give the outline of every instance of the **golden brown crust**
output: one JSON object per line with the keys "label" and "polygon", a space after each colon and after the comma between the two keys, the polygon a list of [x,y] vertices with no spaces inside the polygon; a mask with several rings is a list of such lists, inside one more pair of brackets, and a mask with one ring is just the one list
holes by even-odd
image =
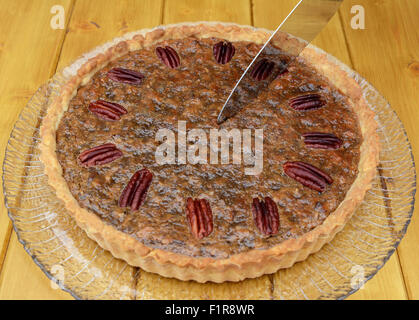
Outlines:
{"label": "golden brown crust", "polygon": [[[305,49],[301,55],[309,64],[329,79],[338,88],[349,97],[359,120],[363,139],[358,176],[340,205],[322,224],[299,238],[287,240],[271,248],[264,250],[254,249],[244,253],[235,254],[226,259],[197,258],[148,247],[128,235],[106,224],[96,215],[81,207],[71,193],[62,175],[62,170],[56,155],[56,130],[62,116],[79,87],[87,82],[96,71],[102,68],[109,62],[132,50],[137,50],[165,39],[181,38],[193,36],[198,38],[217,37],[232,41],[252,41],[256,43],[263,43],[269,38],[269,32],[265,30],[225,23],[196,23],[160,27],[153,30],[144,30],[126,35],[124,39],[117,39],[85,56],[63,71],[69,79],[61,88],[62,92],[59,98],[51,103],[41,126],[41,160],[44,164],[49,183],[55,190],[58,198],[63,201],[68,212],[85,232],[102,247],[110,251],[116,257],[124,260],[131,265],[140,267],[146,271],[183,280],[194,280],[199,282],[214,281],[212,282],[238,281],[275,272],[279,269],[292,266],[295,262],[304,260],[309,255],[316,252],[342,229],[364,197],[375,175],[378,161],[379,147],[377,128],[373,113],[363,97],[361,89],[354,79],[332,61],[328,55],[320,50],[311,46]],[[283,34],[275,40],[283,48],[292,48],[301,44],[298,40]]]}

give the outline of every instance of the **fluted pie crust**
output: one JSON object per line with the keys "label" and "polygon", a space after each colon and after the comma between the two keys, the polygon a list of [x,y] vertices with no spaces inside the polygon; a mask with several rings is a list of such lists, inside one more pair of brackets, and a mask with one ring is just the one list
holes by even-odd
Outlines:
{"label": "fluted pie crust", "polygon": [[[200,282],[211,282],[238,281],[276,272],[278,269],[290,267],[296,262],[306,259],[308,255],[316,252],[342,229],[362,201],[374,178],[378,161],[379,147],[377,128],[373,113],[362,96],[361,88],[348,74],[328,58],[327,54],[310,46],[303,51],[302,56],[308,64],[322,74],[351,100],[353,108],[358,117],[363,140],[360,150],[361,154],[358,169],[358,176],[337,209],[328,216],[323,223],[300,237],[286,240],[268,249],[253,249],[222,259],[189,256],[160,249],[151,248],[104,222],[95,214],[81,207],[70,191],[62,173],[62,169],[56,154],[56,131],[62,116],[67,109],[70,101],[75,95],[79,87],[87,83],[95,73],[111,61],[131,51],[138,50],[166,39],[179,39],[192,36],[198,38],[216,37],[230,41],[249,41],[259,44],[265,43],[269,36],[268,31],[251,27],[220,23],[196,23],[170,26],[132,33],[121,39],[117,39],[98,49],[75,63],[67,71],[69,79],[61,88],[61,94],[59,98],[51,102],[49,106],[40,128],[41,144],[41,157],[49,183],[55,190],[58,198],[62,200],[68,212],[85,232],[102,247],[110,251],[115,257],[123,259],[129,264],[160,275],[185,280],[194,280]],[[297,39],[283,35],[275,40],[278,46],[291,49],[301,44]]]}

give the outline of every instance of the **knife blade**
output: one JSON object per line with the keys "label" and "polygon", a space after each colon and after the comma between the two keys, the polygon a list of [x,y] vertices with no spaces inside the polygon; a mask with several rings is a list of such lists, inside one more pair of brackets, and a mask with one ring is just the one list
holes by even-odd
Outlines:
{"label": "knife blade", "polygon": [[300,0],[270,37],[248,66],[234,87],[224,104],[222,109],[217,118],[217,123],[220,124],[234,115],[242,109],[243,105],[248,104],[252,99],[256,98],[258,90],[250,90],[247,82],[243,80],[248,77],[250,71],[263,57],[265,53],[268,53],[272,40],[281,32],[288,33],[298,38],[306,40],[298,46],[291,48],[290,59],[280,61],[280,70],[285,70],[288,65],[301,53],[308,44],[312,42],[315,38],[327,24],[337,11],[343,0]]}

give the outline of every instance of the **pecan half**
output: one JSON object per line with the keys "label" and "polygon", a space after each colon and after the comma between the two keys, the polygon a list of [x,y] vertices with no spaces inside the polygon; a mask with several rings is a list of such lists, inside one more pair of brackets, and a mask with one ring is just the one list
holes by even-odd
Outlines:
{"label": "pecan half", "polygon": [[302,95],[295,98],[290,99],[289,102],[290,107],[298,111],[303,111],[320,108],[326,104],[326,103],[319,94],[305,94],[307,95]]}
{"label": "pecan half", "polygon": [[177,53],[172,47],[168,46],[164,47],[166,48],[158,47],[156,49],[156,53],[159,58],[164,64],[173,69],[174,69],[180,66],[180,59]]}
{"label": "pecan half", "polygon": [[192,234],[198,239],[201,239],[208,236],[212,233],[213,229],[213,217],[211,208],[209,202],[205,199],[196,199],[188,198],[186,206],[186,213],[188,221],[189,222]]}
{"label": "pecan half", "polygon": [[123,154],[113,143],[109,143],[86,150],[79,155],[79,159],[82,165],[86,167],[91,167],[93,166],[106,164],[111,162],[123,156]]}
{"label": "pecan half", "polygon": [[137,85],[141,84],[143,79],[144,79],[144,75],[136,71],[128,69],[120,68],[113,68],[107,74],[110,79],[114,81],[119,82],[130,84]]}
{"label": "pecan half", "polygon": [[258,81],[262,81],[266,79],[267,79],[274,69],[275,65],[275,63],[265,58],[260,60],[260,61],[256,63],[250,74],[252,78]]}
{"label": "pecan half", "polygon": [[216,61],[220,64],[226,64],[231,61],[233,57],[235,54],[235,48],[231,42],[225,41],[221,41],[214,45],[213,50],[214,57]]}
{"label": "pecan half", "polygon": [[312,132],[314,133],[309,133],[303,134],[304,142],[307,147],[315,149],[330,149],[328,150],[339,149],[342,145],[343,144],[342,140],[337,137],[333,134],[326,133],[322,133]]}
{"label": "pecan half", "polygon": [[100,118],[105,120],[109,120],[113,121],[120,120],[122,115],[126,114],[127,110],[119,104],[102,100],[98,100],[89,104],[89,110]]}
{"label": "pecan half", "polygon": [[266,235],[275,235],[279,230],[279,225],[280,225],[278,209],[276,203],[269,197],[265,197],[264,201],[257,198],[253,198],[252,209],[253,215],[255,223],[260,232]]}
{"label": "pecan half", "polygon": [[302,162],[286,162],[283,166],[285,173],[290,177],[294,179],[309,188],[315,190],[319,192],[323,192],[327,185],[333,184],[333,179],[327,174],[323,172],[319,169],[309,164]]}
{"label": "pecan half", "polygon": [[130,207],[132,211],[137,211],[143,203],[146,197],[149,188],[152,181],[153,175],[148,169],[144,168],[144,169],[138,171],[133,175],[128,183],[122,192],[119,201],[119,206],[123,208],[126,207]]}

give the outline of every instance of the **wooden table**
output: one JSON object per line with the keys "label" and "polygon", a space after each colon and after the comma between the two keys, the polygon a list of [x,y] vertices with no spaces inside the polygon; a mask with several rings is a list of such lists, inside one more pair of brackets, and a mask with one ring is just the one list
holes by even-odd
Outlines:
{"label": "wooden table", "polygon": [[[2,163],[9,135],[20,112],[36,89],[54,74],[59,69],[67,65],[78,56],[100,44],[129,31],[177,22],[208,20],[227,21],[274,29],[297,1],[293,0],[46,0],[0,0],[0,120],[0,159]],[[412,145],[415,158],[419,160],[419,84],[419,0],[345,0],[339,12],[315,41],[315,45],[319,46],[359,72],[386,97],[401,119],[405,126]],[[0,299],[72,299],[70,295],[58,289],[52,289],[50,282],[25,251],[17,239],[3,203],[0,206]],[[396,252],[375,277],[366,284],[364,289],[352,295],[349,299],[419,299],[419,293],[419,211],[417,207],[408,231]],[[365,8],[366,30],[355,30],[351,28],[351,7],[359,4]],[[65,11],[65,28],[56,30],[51,28],[50,21],[53,15],[50,11],[54,5],[61,5]]]}

